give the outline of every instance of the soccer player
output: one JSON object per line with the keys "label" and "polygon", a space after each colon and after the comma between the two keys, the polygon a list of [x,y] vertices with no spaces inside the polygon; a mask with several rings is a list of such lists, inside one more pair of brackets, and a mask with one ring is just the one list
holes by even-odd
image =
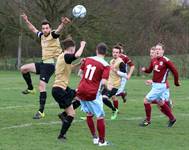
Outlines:
{"label": "soccer player", "polygon": [[[122,59],[126,66],[126,73],[128,69],[128,65],[130,67],[129,71],[126,75],[126,76],[121,77],[121,83],[116,94],[116,96],[121,96],[123,100],[124,103],[126,103],[126,100],[127,92],[125,92],[125,87],[127,82],[131,77],[135,67],[132,61],[127,55],[123,54],[124,50],[123,49],[123,45],[120,43],[116,44],[120,47],[121,51],[120,55],[118,56]],[[115,108],[118,109],[118,104],[119,106],[118,99],[115,97],[113,97],[113,103]]]}
{"label": "soccer player", "polygon": [[[81,99],[80,104],[81,102],[81,108],[86,114],[87,112],[87,124],[89,128],[93,138],[93,144],[97,144],[100,146],[106,146],[110,144],[105,140],[105,122],[104,118],[105,114],[104,114],[102,98],[101,92],[100,92],[105,85],[105,83],[109,76],[109,66],[107,62],[104,59],[107,49],[107,45],[103,43],[99,43],[96,48],[96,52],[97,56],[91,57],[86,58],[82,64],[81,68],[83,72],[83,75],[78,87],[77,94],[77,96]],[[96,125],[98,132],[98,136],[97,136],[95,127],[93,119],[93,116],[96,116],[97,120],[97,125]]]}
{"label": "soccer player", "polygon": [[42,31],[40,31],[29,21],[27,16],[24,14],[21,15],[27,25],[29,29],[37,35],[37,37],[41,39],[42,55],[42,62],[38,63],[32,63],[23,65],[20,69],[24,79],[28,87],[25,91],[21,92],[24,94],[34,94],[35,90],[33,86],[31,78],[30,73],[35,73],[40,75],[39,88],[40,94],[39,98],[39,102],[40,106],[38,112],[34,115],[33,119],[39,119],[45,117],[44,110],[47,97],[46,86],[55,69],[55,60],[62,51],[59,40],[60,33],[63,28],[66,24],[70,23],[69,19],[65,17],[62,17],[61,22],[61,23],[56,30],[52,30],[51,27],[50,23],[46,20],[42,22],[41,27],[42,25]]}
{"label": "soccer player", "polygon": [[152,81],[153,81],[151,90],[146,96],[144,99],[144,104],[146,115],[146,119],[141,123],[139,125],[144,127],[149,125],[151,122],[151,108],[150,103],[154,100],[156,100],[159,106],[162,113],[163,113],[169,118],[168,127],[172,127],[176,121],[176,119],[171,110],[165,102],[165,99],[168,97],[165,97],[165,93],[167,89],[167,82],[168,72],[171,71],[174,77],[174,82],[175,86],[180,86],[179,82],[178,78],[179,79],[178,73],[174,65],[168,58],[164,56],[164,46],[160,43],[156,45],[155,50],[156,54],[156,58],[152,59],[150,64],[149,68],[147,68],[143,67],[141,70],[146,73],[151,73],[153,70],[153,76]]}
{"label": "soccer player", "polygon": [[57,60],[55,72],[55,79],[52,90],[52,94],[55,100],[59,105],[60,109],[65,109],[65,112],[59,114],[59,117],[62,121],[62,127],[59,134],[58,139],[63,140],[63,141],[66,140],[66,133],[71,125],[75,115],[75,112],[72,104],[72,100],[75,96],[75,90],[73,90],[68,87],[69,81],[70,76],[72,67],[71,63],[79,57],[80,57],[82,53],[86,43],[85,41],[81,41],[79,50],[76,53],[75,50],[75,42],[71,39],[66,39],[63,41],[64,51],[61,55],[60,54]]}
{"label": "soccer player", "polygon": [[104,89],[103,92],[103,103],[111,109],[112,109],[113,115],[112,113],[111,120],[112,120],[116,119],[118,111],[119,110],[114,107],[109,99],[110,98],[115,99],[117,91],[121,84],[121,79],[122,77],[126,77],[126,69],[125,64],[121,58],[119,57],[121,52],[121,50],[120,46],[114,46],[112,50],[112,54],[113,58],[110,62],[110,66],[111,66],[109,78],[108,77],[107,89]]}

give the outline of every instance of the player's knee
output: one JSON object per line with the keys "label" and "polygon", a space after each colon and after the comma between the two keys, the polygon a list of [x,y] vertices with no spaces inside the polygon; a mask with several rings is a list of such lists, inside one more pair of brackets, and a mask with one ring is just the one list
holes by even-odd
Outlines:
{"label": "player's knee", "polygon": [[21,66],[20,69],[21,73],[27,73],[28,71],[26,67],[25,66]]}
{"label": "player's knee", "polygon": [[148,104],[149,103],[147,99],[145,97],[144,99],[144,104]]}
{"label": "player's knee", "polygon": [[45,91],[46,91],[46,84],[40,82],[40,83],[38,87],[40,92]]}

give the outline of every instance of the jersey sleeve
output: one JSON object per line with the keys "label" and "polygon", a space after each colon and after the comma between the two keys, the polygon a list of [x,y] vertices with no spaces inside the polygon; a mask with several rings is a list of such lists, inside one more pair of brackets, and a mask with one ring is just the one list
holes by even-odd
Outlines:
{"label": "jersey sleeve", "polygon": [[103,71],[102,78],[102,79],[106,79],[106,81],[109,77],[110,67],[108,66],[106,66]]}
{"label": "jersey sleeve", "polygon": [[151,73],[153,69],[153,61],[151,59],[151,62],[148,68],[146,68],[144,72],[147,73]]}
{"label": "jersey sleeve", "polygon": [[130,67],[133,66],[134,66],[134,64],[128,56],[124,58],[124,63],[129,65]]}
{"label": "jersey sleeve", "polygon": [[65,61],[67,64],[71,64],[73,61],[77,59],[75,56],[75,54],[65,54],[64,57]]}
{"label": "jersey sleeve", "polygon": [[36,33],[38,38],[42,38],[40,37],[44,34],[40,31],[39,31]]}
{"label": "jersey sleeve", "polygon": [[179,85],[179,77],[178,72],[175,66],[174,65],[171,61],[167,61],[166,64],[167,66],[171,71],[174,77],[174,81],[175,85]]}
{"label": "jersey sleeve", "polygon": [[126,73],[126,67],[125,63],[121,62],[119,66],[120,71],[124,73]]}
{"label": "jersey sleeve", "polygon": [[59,38],[60,34],[55,33],[55,31],[52,31],[51,34],[54,39],[55,39]]}

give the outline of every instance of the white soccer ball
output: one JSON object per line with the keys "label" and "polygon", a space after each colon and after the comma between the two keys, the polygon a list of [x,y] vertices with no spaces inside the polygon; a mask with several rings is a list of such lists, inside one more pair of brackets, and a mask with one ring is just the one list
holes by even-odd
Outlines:
{"label": "white soccer ball", "polygon": [[84,18],[86,15],[87,10],[86,9],[83,5],[77,5],[73,8],[72,12],[73,16],[77,18]]}

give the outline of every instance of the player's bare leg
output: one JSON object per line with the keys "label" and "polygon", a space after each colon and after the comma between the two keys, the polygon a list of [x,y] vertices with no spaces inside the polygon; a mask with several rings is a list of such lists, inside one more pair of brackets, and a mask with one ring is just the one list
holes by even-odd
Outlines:
{"label": "player's bare leg", "polygon": [[30,64],[23,65],[20,69],[20,70],[27,85],[28,86],[27,89],[22,92],[24,94],[35,94],[35,88],[34,90],[32,82],[30,72],[35,73],[36,73],[35,63],[34,65],[34,63],[30,63]]}

